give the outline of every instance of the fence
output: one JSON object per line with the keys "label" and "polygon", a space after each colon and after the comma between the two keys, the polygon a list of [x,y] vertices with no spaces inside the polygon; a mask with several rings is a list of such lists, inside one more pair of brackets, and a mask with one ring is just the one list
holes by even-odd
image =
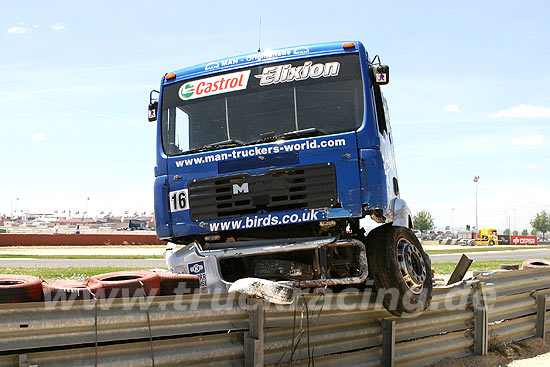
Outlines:
{"label": "fence", "polygon": [[455,245],[468,244],[468,243],[473,240],[457,239],[440,239],[439,242],[440,245]]}
{"label": "fence", "polygon": [[426,366],[444,358],[486,353],[491,341],[512,342],[536,336],[543,337],[549,322],[547,296],[550,292],[550,269],[537,269],[480,274],[476,279],[464,281],[448,287],[435,288],[430,308],[417,317],[395,317],[386,312],[369,290],[302,294],[294,304],[281,306],[232,294],[195,295],[107,300],[103,303],[92,300],[0,305],[0,367],[25,366],[53,367],[76,366],[180,366],[191,365],[227,366],[290,365],[290,361],[308,363],[312,358],[316,366]]}

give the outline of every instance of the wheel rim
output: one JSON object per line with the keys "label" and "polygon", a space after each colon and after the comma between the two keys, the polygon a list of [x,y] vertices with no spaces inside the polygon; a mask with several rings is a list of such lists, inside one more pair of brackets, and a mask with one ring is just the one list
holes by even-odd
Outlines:
{"label": "wheel rim", "polygon": [[403,280],[411,292],[415,294],[420,294],[423,289],[423,285],[426,279],[426,266],[421,251],[407,240],[402,238],[398,241],[397,248],[397,258],[400,272]]}

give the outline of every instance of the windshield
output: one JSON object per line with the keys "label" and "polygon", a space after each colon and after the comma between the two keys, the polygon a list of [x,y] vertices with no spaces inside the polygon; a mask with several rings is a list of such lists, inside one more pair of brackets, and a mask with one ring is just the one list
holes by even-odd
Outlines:
{"label": "windshield", "polygon": [[166,155],[177,155],[213,144],[212,150],[218,148],[215,143],[248,144],[267,136],[275,136],[288,132],[307,129],[315,129],[316,133],[335,133],[355,130],[361,125],[363,118],[363,88],[358,54],[344,54],[280,62],[171,84],[164,87],[162,105],[162,140]]}

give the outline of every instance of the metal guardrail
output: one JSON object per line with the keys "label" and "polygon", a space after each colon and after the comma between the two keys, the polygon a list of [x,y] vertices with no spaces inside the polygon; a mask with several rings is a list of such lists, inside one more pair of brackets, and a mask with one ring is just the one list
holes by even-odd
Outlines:
{"label": "metal guardrail", "polygon": [[477,279],[486,284],[486,287],[497,297],[514,294],[529,292],[533,292],[537,290],[546,289],[550,288],[550,271],[546,268],[541,268],[539,269],[528,269],[517,272],[510,271],[496,272],[489,272],[480,274]]}
{"label": "metal guardrail", "polygon": [[[181,297],[171,296],[149,298],[148,307],[144,298],[122,299],[112,299],[97,303],[93,300],[73,301],[70,308],[68,302],[5,304],[0,306],[0,350],[14,350],[86,344],[148,338],[150,329],[151,337],[162,337],[220,331],[248,329],[248,316],[246,310],[238,306],[239,296],[226,294],[186,296]],[[96,338],[96,305],[97,307],[97,341]]]}
{"label": "metal guardrail", "polygon": [[452,286],[434,289],[431,308],[416,317],[393,317],[376,302],[376,294],[363,291],[303,295],[292,305],[275,305],[256,300],[248,300],[255,308],[250,308],[245,297],[230,294],[153,297],[149,304],[133,299],[115,299],[110,305],[78,300],[69,309],[63,301],[49,308],[47,303],[0,305],[0,367],[25,366],[53,367],[76,366],[141,366],[209,365],[224,366],[290,365],[290,360],[306,363],[313,358],[317,366],[343,365],[348,366],[425,366],[447,357],[455,358],[475,353],[486,354],[489,344],[516,341],[535,336],[543,336],[550,322],[550,269],[496,272],[479,275],[478,279],[461,282]]}
{"label": "metal guardrail", "polygon": [[[87,367],[101,366],[106,367],[138,367],[148,366],[163,367],[213,365],[220,366],[244,366],[243,339],[243,333],[227,333],[212,335],[205,337],[198,336],[165,340],[156,340],[152,342],[134,342],[130,344],[120,344],[104,346],[59,350],[25,354],[29,367],[34,365],[40,367],[70,367],[74,366]],[[19,367],[20,355],[0,356],[0,367]]]}

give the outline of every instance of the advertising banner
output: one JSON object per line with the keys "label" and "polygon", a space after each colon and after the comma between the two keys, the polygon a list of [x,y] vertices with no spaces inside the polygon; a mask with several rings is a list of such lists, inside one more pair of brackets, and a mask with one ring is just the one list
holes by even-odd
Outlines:
{"label": "advertising banner", "polygon": [[512,245],[538,245],[537,237],[535,236],[510,236],[510,241]]}
{"label": "advertising banner", "polygon": [[500,245],[510,245],[510,236],[508,235],[498,235],[499,246]]}

